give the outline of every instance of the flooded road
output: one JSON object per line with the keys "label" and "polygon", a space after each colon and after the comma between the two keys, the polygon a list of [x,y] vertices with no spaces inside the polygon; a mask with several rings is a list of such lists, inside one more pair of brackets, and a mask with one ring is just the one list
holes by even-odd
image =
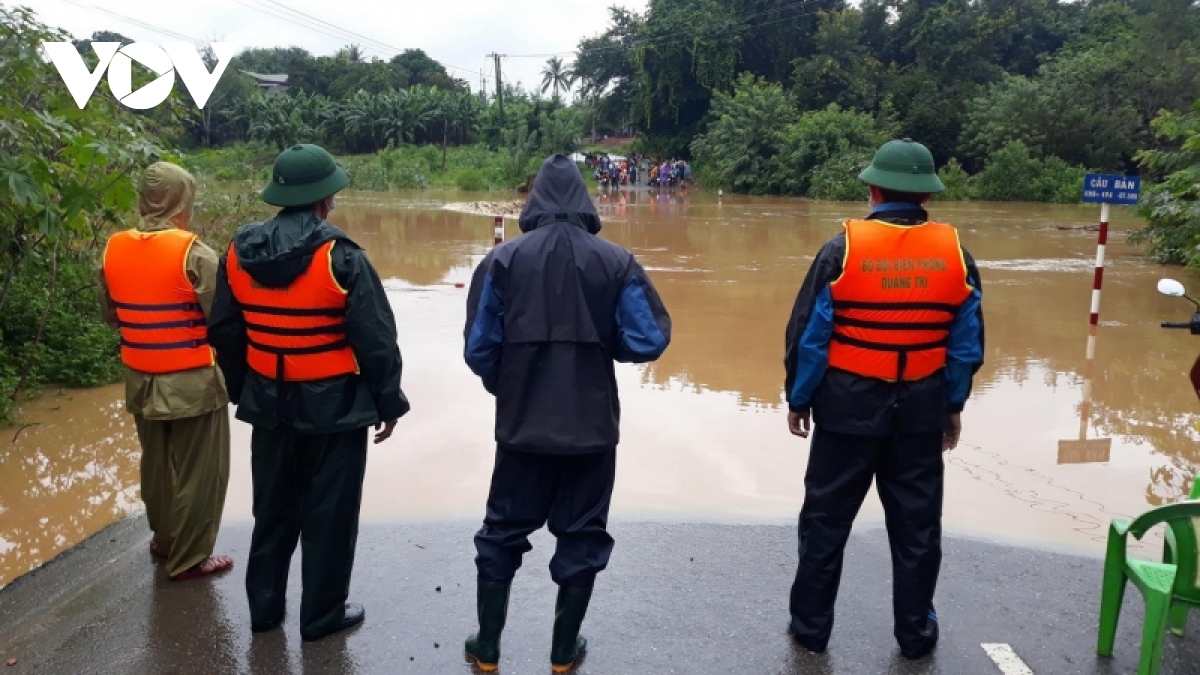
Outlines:
{"label": "flooded road", "polygon": [[[1111,235],[1090,403],[1084,403],[1085,348],[1096,234],[1082,229],[1095,221],[1097,208],[1016,204],[947,204],[933,206],[936,218],[957,224],[983,275],[988,358],[965,413],[962,445],[948,457],[945,522],[948,531],[1098,554],[1109,518],[1134,514],[1184,494],[1200,464],[1197,400],[1185,376],[1200,347],[1186,331],[1162,331],[1158,322],[1187,320],[1190,305],[1155,293],[1156,279],[1170,275],[1197,286],[1179,270],[1156,266]],[[614,515],[621,518],[749,522],[791,520],[800,507],[808,444],[787,434],[782,397],[783,330],[799,285],[817,248],[840,228],[840,219],[861,214],[864,206],[781,199],[627,192],[599,199],[605,237],[632,249],[647,267],[673,317],[673,343],[659,363],[617,367],[624,415]],[[456,288],[492,243],[492,218],[441,210],[442,202],[463,201],[463,196],[349,194],[331,218],[365,247],[386,283],[398,320],[405,364],[404,387],[414,407],[388,442],[371,450],[362,513],[367,520],[425,520],[481,516],[492,464],[492,401],[460,359],[466,289]],[[138,449],[131,420],[123,412],[120,387],[52,394],[26,407],[23,422],[37,424],[0,434],[0,585],[32,568],[141,504],[137,498]],[[249,429],[235,422],[232,473],[225,518],[250,519]],[[1112,223],[1117,231],[1141,224],[1120,210]],[[882,516],[874,495],[864,507],[866,518]],[[508,220],[508,237],[518,234],[515,220]]]}

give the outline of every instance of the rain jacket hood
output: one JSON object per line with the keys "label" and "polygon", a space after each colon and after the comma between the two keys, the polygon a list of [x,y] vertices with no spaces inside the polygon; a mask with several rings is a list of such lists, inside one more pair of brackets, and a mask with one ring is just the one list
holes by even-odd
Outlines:
{"label": "rain jacket hood", "polygon": [[645,271],[629,251],[596,235],[601,225],[578,168],[565,157],[554,156],[544,162],[519,221],[524,234],[491,249],[475,270],[468,295],[464,353],[465,362],[480,377],[485,388],[496,397],[495,438],[500,449],[549,454],[582,454],[612,450],[618,445],[620,408],[614,362],[644,363],[656,360],[670,344],[671,319]]}
{"label": "rain jacket hood", "polygon": [[313,208],[283,209],[275,218],[266,222],[243,228],[235,235],[233,243],[241,267],[257,282],[269,288],[279,288],[287,286],[308,268],[316,250],[329,241],[335,240],[355,248],[359,248],[346,234],[328,222],[319,218]]}
{"label": "rain jacket hood", "polygon": [[404,416],[411,407],[400,386],[402,367],[394,316],[380,278],[363,250],[336,227],[318,217],[313,208],[287,208],[265,223],[250,223],[237,232],[232,243],[240,264],[257,283],[274,288],[286,287],[309,267],[318,248],[332,240],[337,241],[330,254],[330,272],[346,293],[344,320],[346,338],[359,364],[359,373],[312,381],[290,382],[284,387],[249,368],[247,322],[228,281],[228,256],[221,256],[212,313],[209,317],[209,342],[217,350],[217,360],[225,376],[230,397],[237,405],[237,418],[260,428],[276,431],[289,429],[300,434],[332,434],[355,430]]}
{"label": "rain jacket hood", "polygon": [[592,234],[598,233],[602,226],[587,188],[576,164],[563,155],[554,155],[544,161],[534,181],[526,204],[519,218],[520,231],[527,233],[549,222],[566,221],[578,225]]}

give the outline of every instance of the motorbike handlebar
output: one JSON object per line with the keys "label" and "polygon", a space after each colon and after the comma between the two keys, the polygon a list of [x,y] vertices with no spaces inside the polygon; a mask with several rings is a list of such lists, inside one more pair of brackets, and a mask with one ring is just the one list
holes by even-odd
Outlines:
{"label": "motorbike handlebar", "polygon": [[1188,329],[1192,327],[1192,322],[1165,322],[1161,324],[1161,328],[1175,328]]}

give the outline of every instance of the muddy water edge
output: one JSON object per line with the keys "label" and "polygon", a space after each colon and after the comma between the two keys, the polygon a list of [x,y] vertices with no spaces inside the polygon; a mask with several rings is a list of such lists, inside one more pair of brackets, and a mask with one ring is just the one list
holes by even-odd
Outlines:
{"label": "muddy water edge", "polygon": [[[1195,287],[1199,280],[1147,261],[1117,233],[1112,236],[1094,367],[1086,366],[1087,319],[1095,248],[1095,209],[1070,206],[971,203],[934,205],[936,218],[957,224],[983,275],[987,332],[986,359],[964,417],[963,444],[947,457],[945,524],[949,532],[1091,553],[1099,553],[1108,521],[1182,496],[1200,465],[1197,400],[1186,378],[1200,343],[1185,332],[1160,330],[1159,322],[1187,320],[1188,303],[1155,294],[1156,279],[1172,275]],[[808,443],[787,435],[782,402],[783,327],[813,254],[861,205],[760,198],[623,192],[598,197],[606,237],[635,251],[650,272],[673,317],[674,342],[660,362],[618,368],[624,420],[614,515],[621,518],[751,522],[790,520],[800,506]],[[470,198],[463,195],[349,193],[331,219],[365,247],[389,289],[405,361],[404,387],[414,406],[390,441],[371,450],[362,515],[369,520],[439,519],[480,516],[492,464],[492,402],[460,359],[466,289],[472,267],[492,244],[492,218],[443,210],[443,204]],[[0,586],[7,583],[138,507],[138,445],[118,387],[50,393],[24,407],[20,424],[0,434]],[[250,519],[249,428],[235,422],[227,520]],[[1118,210],[1112,226],[1118,231],[1141,226],[1133,216]],[[882,511],[873,495],[864,508],[865,519],[879,519]],[[518,236],[516,221],[508,220],[507,235]],[[1094,378],[1085,402],[1085,374]]]}

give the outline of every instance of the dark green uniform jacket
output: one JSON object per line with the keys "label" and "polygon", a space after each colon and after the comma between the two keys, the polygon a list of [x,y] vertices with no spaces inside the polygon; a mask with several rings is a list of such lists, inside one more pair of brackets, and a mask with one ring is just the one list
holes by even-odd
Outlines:
{"label": "dark green uniform jacket", "polygon": [[238,406],[236,418],[260,428],[284,430],[288,424],[293,432],[307,434],[330,434],[361,428],[402,417],[410,406],[400,387],[402,365],[394,317],[380,279],[361,248],[336,227],[318,217],[310,207],[283,210],[270,221],[243,226],[235,235],[233,243],[242,266],[258,284],[275,288],[287,286],[308,267],[316,250],[329,240],[337,240],[332,253],[333,273],[339,284],[348,291],[345,320],[348,341],[358,361],[361,373],[311,382],[285,383],[280,393],[274,380],[250,370],[246,361],[247,339],[243,314],[229,287],[225,256],[221,258],[213,309],[209,319],[209,338],[225,376],[230,398]]}

